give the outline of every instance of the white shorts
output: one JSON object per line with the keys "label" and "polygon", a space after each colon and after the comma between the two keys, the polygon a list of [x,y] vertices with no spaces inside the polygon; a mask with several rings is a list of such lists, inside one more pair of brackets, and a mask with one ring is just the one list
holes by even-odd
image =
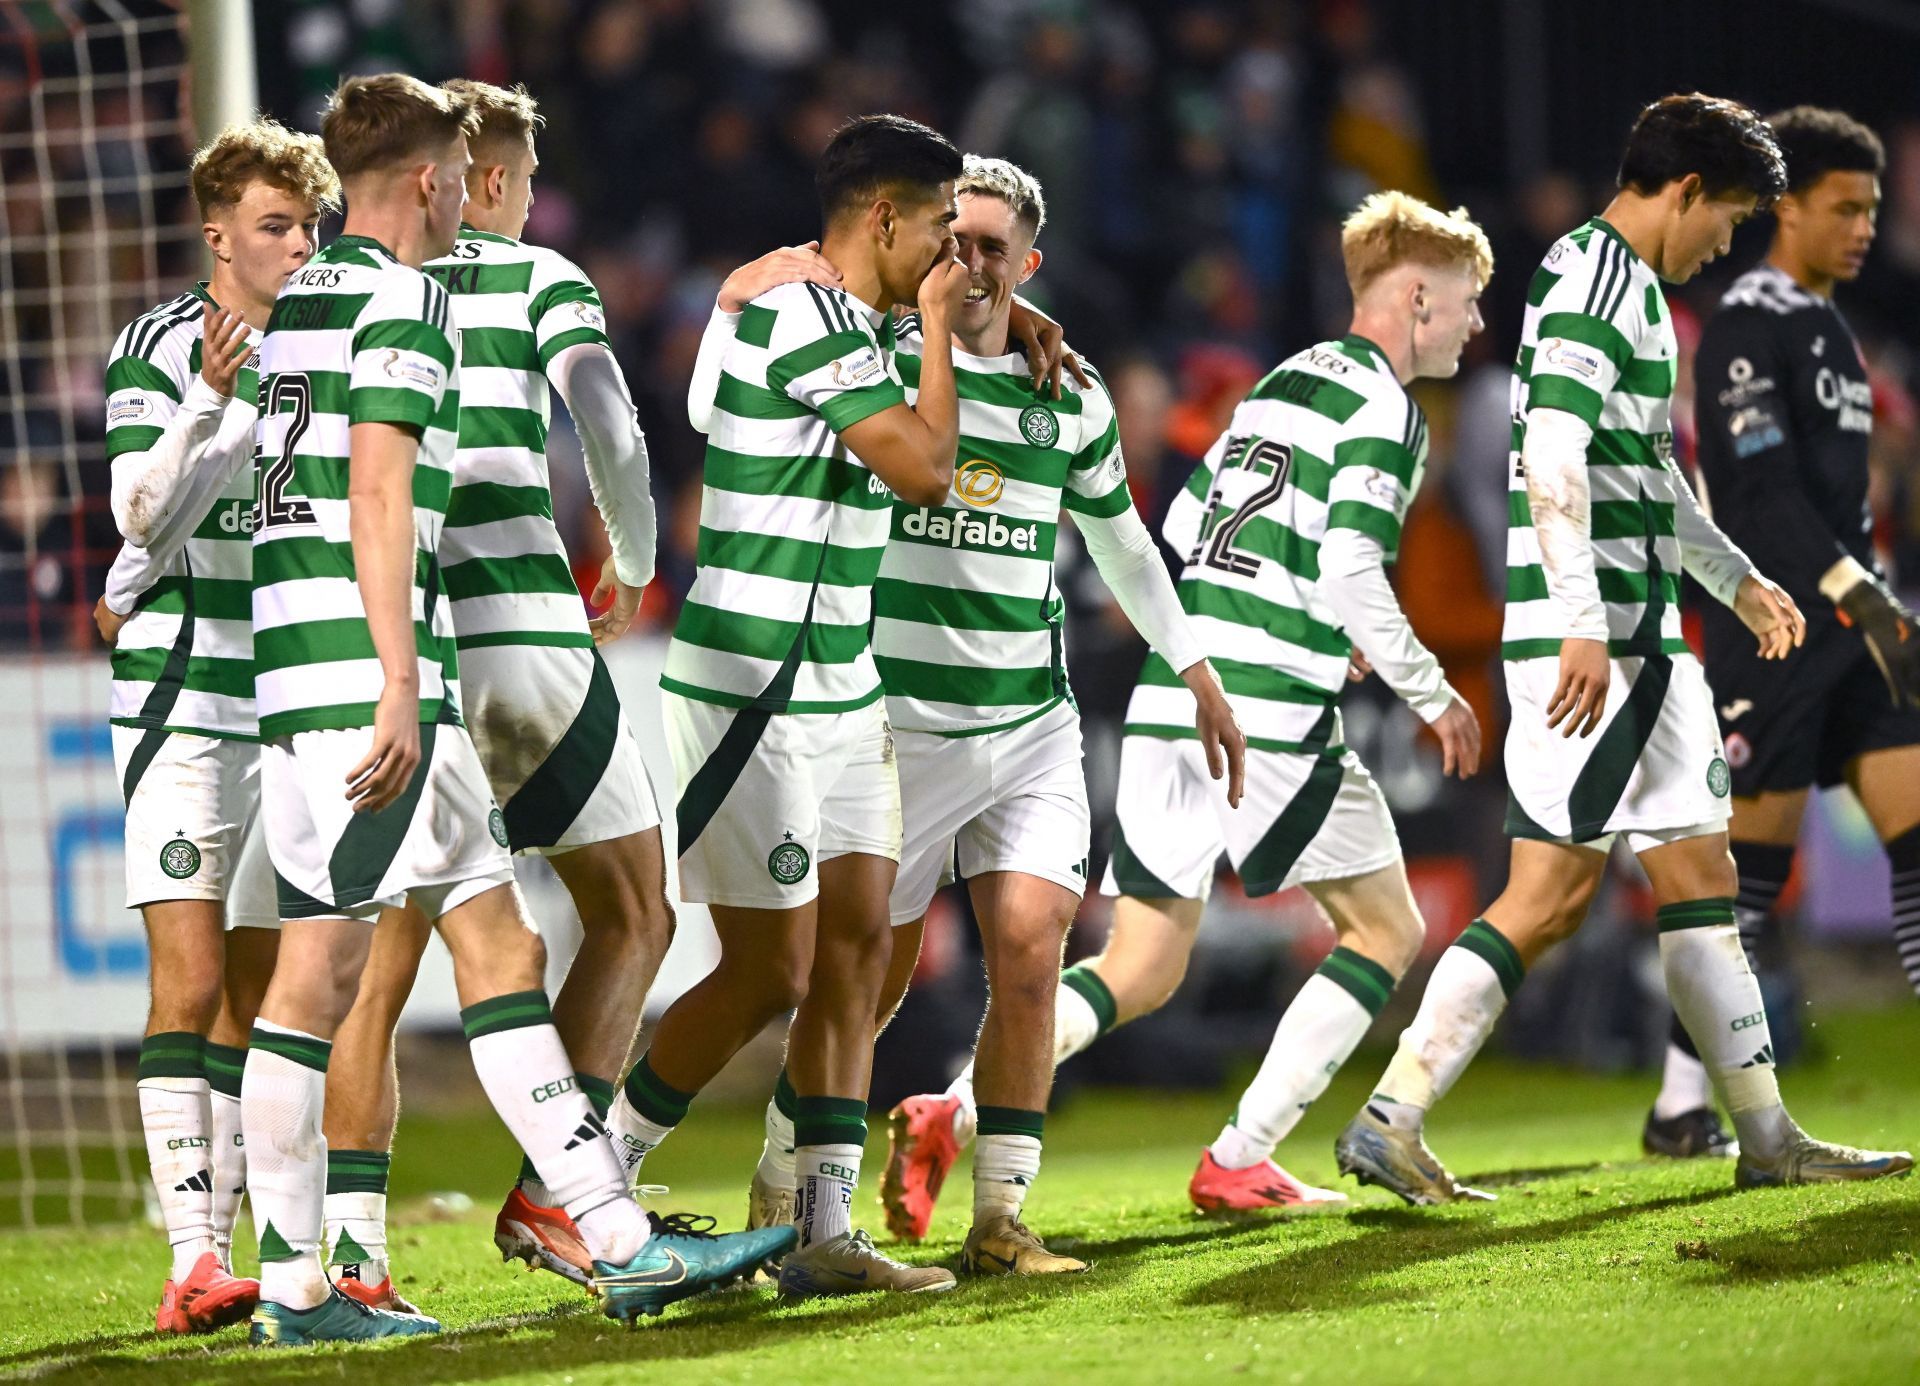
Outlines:
{"label": "white shorts", "polygon": [[657,799],[609,673],[597,650],[582,647],[477,646],[459,652],[461,712],[504,815],[511,851],[550,856],[657,828],[661,820]]}
{"label": "white shorts", "polygon": [[125,825],[127,905],[130,909],[162,901],[189,899],[225,902],[227,927],[276,927],[278,922],[273,876],[264,851],[258,819],[261,751],[257,742],[114,725],[110,728],[116,771],[127,800]]}
{"label": "white shorts", "polygon": [[270,740],[262,745],[262,802],[269,852],[278,878],[280,915],[285,919],[326,918],[375,919],[382,909],[412,902],[432,921],[494,886],[514,881],[502,813],[494,802],[472,742],[462,726],[426,724],[420,727],[422,762],[405,794],[376,814],[355,813],[346,797],[348,772],[365,757],[373,736],[370,728],[312,730]]}
{"label": "white shorts", "polygon": [[747,908],[782,909],[803,905],[818,897],[818,861],[862,852],[898,860],[901,852],[901,803],[893,737],[881,700],[854,712],[831,714],[772,714],[724,707],[667,692],[662,695],[665,728],[675,768],[681,897],[687,901]]}
{"label": "white shorts", "polygon": [[1010,870],[1052,881],[1079,895],[1085,892],[1090,823],[1078,712],[1065,701],[1046,715],[1010,729],[956,737],[907,730],[897,733],[898,764],[905,837],[889,914],[895,925],[921,919],[939,887],[952,879]]}
{"label": "white shorts", "polygon": [[1317,754],[1247,750],[1244,795],[1238,809],[1228,807],[1225,781],[1211,779],[1199,741],[1126,736],[1122,745],[1113,848],[1101,888],[1103,894],[1150,898],[1208,899],[1218,858],[1225,852],[1249,896],[1269,895],[1293,884],[1360,877],[1391,865],[1402,857],[1397,834],[1383,793],[1352,750],[1340,749],[1337,722],[1331,749]]}
{"label": "white shorts", "polygon": [[1510,836],[1610,848],[1613,835],[1624,832],[1636,853],[1667,841],[1725,830],[1730,814],[1731,777],[1710,692],[1698,659],[1687,655],[1611,659],[1608,699],[1599,727],[1588,737],[1566,737],[1547,726],[1547,709],[1560,676],[1557,656],[1508,662],[1506,680],[1512,712],[1504,757],[1510,792],[1506,829]]}

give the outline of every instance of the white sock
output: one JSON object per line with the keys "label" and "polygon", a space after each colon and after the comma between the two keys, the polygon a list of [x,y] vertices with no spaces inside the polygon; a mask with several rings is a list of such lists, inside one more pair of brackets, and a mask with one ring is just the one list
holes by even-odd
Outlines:
{"label": "white sock", "polygon": [[802,1248],[851,1232],[850,1211],[854,1192],[859,1180],[862,1146],[848,1143],[796,1147],[796,1219]]}
{"label": "white sock", "polygon": [[314,1308],[331,1292],[321,1257],[327,1149],[323,1132],[325,1073],[331,1045],[315,1036],[257,1019],[245,1063],[242,1096],[242,1122],[248,1161],[248,1184],[261,1250],[261,1299],[298,1310]]}
{"label": "white sock", "polygon": [[[1054,1067],[1088,1048],[1101,1033],[1100,1019],[1092,1006],[1075,988],[1061,984],[1056,991]],[[946,1095],[960,1099],[960,1108],[955,1112],[953,1128],[957,1144],[963,1148],[974,1141],[977,1128],[977,1103],[974,1089],[975,1063],[971,1058],[946,1091]]]}
{"label": "white sock", "polygon": [[463,1008],[462,1018],[476,1072],[493,1106],[535,1168],[550,1197],[575,1221],[594,1259],[623,1265],[641,1249],[651,1232],[644,1213],[633,1200],[603,1122],[584,1093],[552,1021],[544,992],[531,991],[503,995]]}
{"label": "white sock", "polygon": [[136,1086],[151,1172],[172,1254],[169,1279],[177,1282],[186,1279],[199,1257],[217,1248],[212,1217],[212,1130],[208,1083],[204,1077],[159,1076],[141,1079]]}
{"label": "white sock", "polygon": [[1666,1049],[1661,1087],[1653,1106],[1653,1115],[1659,1120],[1667,1120],[1687,1112],[1710,1106],[1713,1100],[1710,1075],[1702,1061],[1669,1042]]}
{"label": "white sock", "polygon": [[644,1158],[670,1134],[674,1126],[655,1123],[641,1114],[623,1090],[616,1097],[610,1110],[607,1124],[613,1149],[629,1187],[637,1177]]}
{"label": "white sock", "polygon": [[794,1125],[793,1120],[780,1111],[777,1100],[770,1099],[765,1110],[765,1135],[757,1172],[760,1182],[773,1188],[791,1191],[796,1188],[796,1167]]}
{"label": "white sock", "polygon": [[[1216,1162],[1228,1169],[1243,1169],[1266,1161],[1365,1036],[1375,1014],[1348,989],[1321,971],[1309,977],[1282,1017],[1261,1067],[1243,1094],[1234,1115],[1210,1149]],[[1390,989],[1393,980],[1381,969],[1384,986]]]}
{"label": "white sock", "polygon": [[381,1192],[326,1193],[323,1203],[329,1277],[335,1280],[345,1276],[376,1287],[389,1278],[386,1233],[387,1196]]}
{"label": "white sock", "polygon": [[976,1226],[989,1217],[1004,1215],[1018,1220],[1026,1197],[1040,1169],[1042,1140],[1035,1136],[997,1133],[978,1136],[974,1157],[973,1182],[973,1219]]}
{"label": "white sock", "polygon": [[[1752,974],[1728,905],[1699,901],[1659,907],[1659,947],[1670,999],[1694,1043],[1735,1126],[1743,1151],[1763,1161],[1778,1155],[1793,1129],[1780,1100],[1768,1023],[1758,985]],[[1686,922],[1703,914],[1717,922],[1703,924]],[[1716,920],[1723,908],[1728,917],[1724,923]]]}
{"label": "white sock", "polygon": [[[1445,950],[1432,972],[1415,1019],[1402,1034],[1394,1056],[1378,1085],[1372,1103],[1396,1126],[1417,1130],[1425,1112],[1449,1090],[1489,1037],[1505,1007],[1510,987],[1518,985],[1520,963],[1510,944],[1482,921],[1476,921],[1455,945]],[[1504,988],[1501,974],[1480,949],[1496,952],[1502,959],[1511,983]]]}
{"label": "white sock", "polygon": [[232,1271],[231,1242],[246,1184],[245,1146],[241,1126],[241,1103],[239,1095],[210,1091],[213,1144],[212,1168],[214,1185],[211,1203],[211,1214],[217,1251],[224,1266]]}

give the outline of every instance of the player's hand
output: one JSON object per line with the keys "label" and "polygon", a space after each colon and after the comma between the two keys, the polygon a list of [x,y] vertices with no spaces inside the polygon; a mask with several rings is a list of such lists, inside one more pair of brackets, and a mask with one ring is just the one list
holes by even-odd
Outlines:
{"label": "player's hand", "polygon": [[1210,663],[1203,659],[1182,672],[1181,677],[1195,697],[1197,707],[1196,730],[1212,779],[1227,778],[1227,795],[1229,806],[1237,809],[1242,799],[1244,788],[1246,740]]}
{"label": "player's hand", "polygon": [[[1787,592],[1757,572],[1750,572],[1742,581],[1736,592],[1733,609],[1746,626],[1758,637],[1761,657],[1770,660],[1783,659],[1804,643],[1806,628],[1805,618]],[[1916,657],[1920,657],[1920,647],[1916,647]]]}
{"label": "player's hand", "polygon": [[1360,683],[1373,672],[1373,668],[1362,651],[1356,647],[1351,650],[1346,678],[1349,683]]}
{"label": "player's hand", "polygon": [[1039,393],[1044,382],[1050,384],[1052,397],[1060,399],[1063,369],[1070,371],[1083,390],[1091,384],[1076,354],[1066,348],[1064,330],[1059,323],[1040,310],[1022,302],[1016,296],[1010,308],[1009,327],[1014,337],[1024,344],[1033,388]]}
{"label": "player's hand", "polygon": [[222,398],[231,398],[236,387],[238,373],[252,351],[244,319],[237,313],[224,308],[213,308],[204,313],[201,378]]}
{"label": "player's hand", "polygon": [[1840,622],[1859,632],[1887,684],[1895,708],[1920,705],[1920,627],[1915,616],[1880,580],[1869,576],[1846,591],[1836,605]]}
{"label": "player's hand", "polygon": [[374,713],[372,745],[366,757],[348,773],[346,797],[356,812],[378,812],[396,801],[409,785],[420,763],[419,692],[416,684],[387,679]]}
{"label": "player's hand", "polygon": [[618,578],[613,557],[609,556],[603,566],[599,580],[591,596],[591,603],[597,608],[604,606],[604,610],[589,622],[591,635],[596,646],[603,645],[617,639],[629,629],[641,602],[644,589],[622,583]]}
{"label": "player's hand", "polygon": [[780,248],[734,270],[722,284],[716,301],[723,312],[738,313],[748,303],[775,287],[794,282],[807,282],[831,288],[842,287],[842,274],[819,253],[821,242],[811,241],[800,245]]}
{"label": "player's hand", "polygon": [[1589,737],[1601,722],[1608,694],[1610,671],[1606,642],[1598,640],[1569,638],[1562,641],[1558,683],[1547,709],[1549,730],[1563,727],[1562,737]]}
{"label": "player's hand", "polygon": [[918,289],[917,305],[924,319],[930,322],[936,320],[944,327],[958,310],[971,286],[971,273],[957,257],[957,243],[950,235],[943,243],[940,251]]}
{"label": "player's hand", "polygon": [[110,648],[116,647],[118,636],[128,617],[116,613],[109,607],[103,595],[97,602],[92,614],[95,626],[103,642]]}
{"label": "player's hand", "polygon": [[1474,712],[1464,699],[1456,697],[1431,725],[1441,744],[1443,755],[1443,774],[1465,779],[1477,773],[1481,754],[1481,730]]}

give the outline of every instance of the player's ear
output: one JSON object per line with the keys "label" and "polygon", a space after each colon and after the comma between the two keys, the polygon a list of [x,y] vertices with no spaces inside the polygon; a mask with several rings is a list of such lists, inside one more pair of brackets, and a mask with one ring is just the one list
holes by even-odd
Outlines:
{"label": "player's ear", "polygon": [[884,245],[891,247],[894,239],[895,225],[898,218],[898,210],[889,198],[882,197],[872,204],[869,211],[869,221],[876,237]]}
{"label": "player's ear", "polygon": [[1030,247],[1024,258],[1022,270],[1017,283],[1024,284],[1037,272],[1043,261],[1043,253],[1036,247]]}
{"label": "player's ear", "polygon": [[203,224],[202,231],[204,242],[215,259],[225,261],[231,257],[225,251],[225,239],[224,230],[218,222],[210,220]]}
{"label": "player's ear", "polygon": [[1679,180],[1678,189],[1678,208],[1683,213],[1689,211],[1696,202],[1700,200],[1703,189],[1703,183],[1698,173],[1688,173]]}
{"label": "player's ear", "polygon": [[508,171],[503,165],[495,165],[487,169],[484,176],[484,186],[489,200],[493,202],[504,202]]}

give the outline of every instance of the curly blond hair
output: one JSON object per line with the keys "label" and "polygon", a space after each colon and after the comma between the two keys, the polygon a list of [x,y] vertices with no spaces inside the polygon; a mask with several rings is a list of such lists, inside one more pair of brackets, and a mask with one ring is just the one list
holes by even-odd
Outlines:
{"label": "curly blond hair", "polygon": [[1482,289],[1492,276],[1493,260],[1489,240],[1463,206],[1444,213],[1419,199],[1396,190],[1370,194],[1347,218],[1342,226],[1341,247],[1348,282],[1356,300],[1386,272],[1406,262],[1469,271]]}
{"label": "curly blond hair", "polygon": [[211,217],[216,211],[237,205],[251,184],[264,181],[322,212],[337,210],[340,204],[340,184],[318,136],[289,130],[270,118],[229,126],[196,153],[191,164],[191,187],[203,220]]}

